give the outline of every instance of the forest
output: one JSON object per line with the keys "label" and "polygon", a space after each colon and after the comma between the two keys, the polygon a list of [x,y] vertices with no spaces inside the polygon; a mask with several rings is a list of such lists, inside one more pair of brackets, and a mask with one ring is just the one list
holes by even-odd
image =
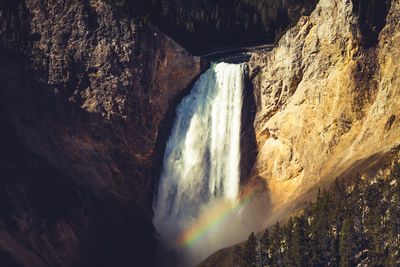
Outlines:
{"label": "forest", "polygon": [[301,215],[289,218],[285,224],[281,225],[277,223],[272,229],[266,230],[258,240],[254,233],[250,234],[248,239],[242,246],[237,245],[234,250],[233,262],[238,266],[248,267],[253,266],[357,266],[394,266],[400,265],[400,165],[396,163],[387,177],[377,177],[372,180],[368,179],[363,179],[359,176],[347,181],[340,182],[336,180],[331,190],[319,189],[316,201],[307,203]]}
{"label": "forest", "polygon": [[[287,29],[295,25],[301,16],[308,15],[313,11],[318,0],[200,0],[196,1],[178,0],[101,0],[111,4],[120,7],[133,22],[140,27],[149,26],[154,26],[160,29],[177,42],[194,54],[199,55],[215,50],[230,47],[247,46],[276,43]],[[30,42],[35,42],[35,35],[29,41],[22,38],[28,30],[22,22],[29,17],[24,8],[21,0],[9,1],[0,1],[0,17],[5,18],[4,24],[0,26],[7,35],[1,37],[15,46],[21,46],[17,50],[23,50],[30,46]],[[354,8],[360,19],[360,27],[364,37],[366,46],[375,45],[378,34],[383,27],[384,17],[390,5],[390,0],[379,1],[371,0],[353,0]],[[90,8],[87,0],[75,0],[80,1]]]}
{"label": "forest", "polygon": [[[296,23],[300,16],[310,14],[318,1],[314,0],[203,0],[195,1],[177,0],[101,0],[112,5],[119,7],[118,11],[126,14],[119,14],[120,18],[127,17],[140,28],[147,26],[153,26],[160,29],[191,52],[197,55],[217,49],[229,47],[254,45],[272,43],[279,39],[288,28]],[[22,0],[6,0],[0,2],[0,18],[3,18],[3,23],[0,23],[0,27],[5,34],[0,38],[11,47],[14,46],[14,50],[23,51],[30,47],[30,43],[35,41],[35,36],[27,40],[23,36],[28,35],[25,21],[30,19]],[[90,6],[86,0],[75,0],[84,4],[90,10]]]}
{"label": "forest", "polygon": [[272,43],[279,38],[289,26],[295,24],[300,16],[310,14],[318,0],[201,0],[197,1],[179,0],[172,1],[168,0],[106,0],[113,4],[124,6],[136,20],[139,25],[151,24],[158,27],[187,49],[196,54],[203,53],[210,50],[230,46],[239,46]]}

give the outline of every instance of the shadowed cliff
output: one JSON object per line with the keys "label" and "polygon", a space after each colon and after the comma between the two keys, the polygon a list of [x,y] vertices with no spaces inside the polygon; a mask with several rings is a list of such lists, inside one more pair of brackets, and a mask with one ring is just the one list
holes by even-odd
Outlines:
{"label": "shadowed cliff", "polygon": [[50,3],[34,0],[2,2],[0,18],[0,72],[0,122],[2,127],[0,142],[0,182],[1,188],[0,247],[25,266],[157,266],[157,253],[161,250],[156,232],[152,224],[152,197],[154,153],[159,126],[171,103],[200,72],[200,61],[155,28],[138,27],[123,9],[100,1],[54,1]]}

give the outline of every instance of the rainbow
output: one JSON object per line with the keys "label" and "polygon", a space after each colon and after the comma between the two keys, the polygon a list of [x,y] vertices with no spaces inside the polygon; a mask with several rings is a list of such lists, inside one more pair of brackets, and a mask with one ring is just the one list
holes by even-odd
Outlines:
{"label": "rainbow", "polygon": [[203,237],[207,234],[206,233],[215,228],[224,220],[228,218],[232,215],[238,210],[245,205],[253,198],[254,194],[254,189],[244,194],[238,199],[233,202],[227,201],[222,202],[218,204],[213,208],[205,213],[194,223],[182,232],[176,239],[174,243],[176,247],[180,248],[193,245]]}

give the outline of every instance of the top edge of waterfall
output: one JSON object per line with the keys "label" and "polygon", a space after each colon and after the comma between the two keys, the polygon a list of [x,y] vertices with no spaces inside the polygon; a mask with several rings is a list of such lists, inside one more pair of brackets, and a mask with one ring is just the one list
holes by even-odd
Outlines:
{"label": "top edge of waterfall", "polygon": [[227,55],[211,57],[210,59],[212,63],[221,63],[221,62],[233,64],[239,64],[248,63],[251,57],[252,52],[242,52],[244,53],[239,53]]}

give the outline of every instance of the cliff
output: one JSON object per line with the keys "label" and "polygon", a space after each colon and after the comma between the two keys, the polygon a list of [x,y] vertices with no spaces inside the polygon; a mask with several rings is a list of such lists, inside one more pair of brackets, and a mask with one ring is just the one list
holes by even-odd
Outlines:
{"label": "cliff", "polygon": [[[249,74],[253,85],[256,110],[254,125],[258,152],[249,182],[245,186],[244,190],[253,187],[259,188],[262,183],[266,184],[263,215],[264,228],[271,228],[276,221],[282,222],[289,215],[298,214],[305,201],[314,200],[319,187],[330,188],[335,178],[350,179],[361,173],[364,182],[373,188],[375,182],[388,174],[393,162],[397,162],[400,140],[399,114],[400,80],[398,63],[400,39],[400,1],[320,0],[312,14],[301,18],[297,24],[286,32],[272,51],[253,53],[249,63]],[[218,251],[198,266],[235,266],[235,247],[232,246]],[[373,200],[381,206],[378,210],[388,215],[380,201]],[[359,252],[364,260],[370,249]],[[376,237],[382,239],[383,233],[380,229]],[[379,226],[385,220],[378,218]],[[307,247],[305,255],[312,250]],[[385,184],[394,184],[390,179]],[[393,200],[385,195],[384,200]],[[324,233],[319,241],[329,234]],[[260,229],[249,229],[249,233]],[[340,218],[336,213],[332,218]],[[380,192],[374,188],[372,192]]]}
{"label": "cliff", "polygon": [[359,173],[366,177],[370,176],[386,163],[388,153],[399,145],[400,138],[399,113],[400,80],[398,63],[400,39],[400,1],[381,1],[375,4],[354,0],[320,0],[315,9],[310,16],[302,17],[296,26],[289,30],[282,38],[276,48],[269,52],[253,54],[249,64],[257,111],[254,125],[256,134],[258,153],[250,182],[254,183],[261,178],[267,182],[270,201],[270,208],[266,216],[266,225],[270,225],[302,206],[304,202],[314,197],[318,187],[327,186],[337,177],[347,178]]}
{"label": "cliff", "polygon": [[159,128],[167,113],[201,71],[200,59],[192,56],[184,49],[155,28],[139,27],[122,8],[99,1],[54,1],[24,0],[3,2],[0,12],[0,121],[1,125],[0,152],[0,247],[26,266],[155,266],[158,241],[152,222],[152,193],[157,160]]}

